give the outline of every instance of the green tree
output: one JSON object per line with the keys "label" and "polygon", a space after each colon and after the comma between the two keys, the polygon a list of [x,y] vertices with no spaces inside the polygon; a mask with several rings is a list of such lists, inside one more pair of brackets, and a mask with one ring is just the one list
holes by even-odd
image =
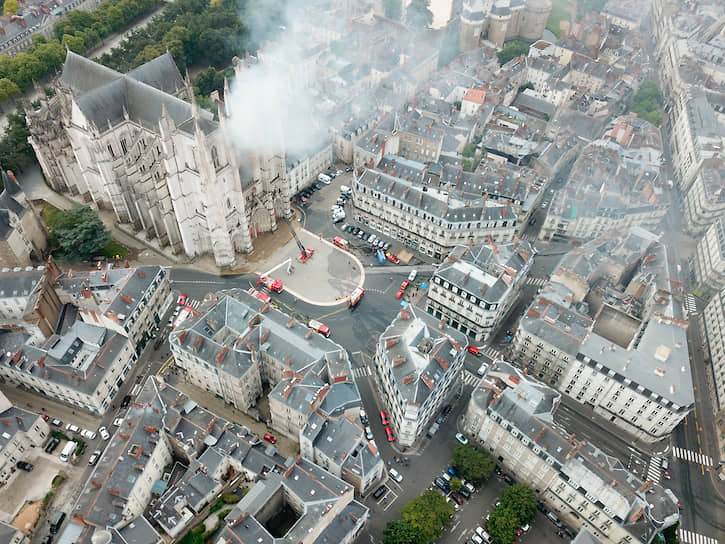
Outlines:
{"label": "green tree", "polygon": [[51,229],[51,243],[57,245],[61,251],[62,257],[70,261],[82,260],[87,261],[97,254],[101,253],[110,240],[110,234],[100,219],[96,211],[89,207],[76,204],[69,210],[60,214]]}
{"label": "green tree", "polygon": [[38,58],[34,55],[22,52],[14,56],[11,68],[11,73],[8,77],[14,81],[21,90],[24,90],[31,86],[33,81],[39,81],[47,72],[47,66]]}
{"label": "green tree", "polygon": [[502,505],[492,511],[489,518],[487,527],[490,534],[498,544],[514,544],[517,531],[522,524],[515,513],[508,509],[502,507]]}
{"label": "green tree", "polygon": [[428,542],[436,539],[440,536],[442,532],[441,528],[449,522],[454,510],[453,505],[447,502],[443,496],[437,491],[428,489],[422,495],[408,502],[400,511],[402,518],[408,522],[419,534],[423,542]]}
{"label": "green tree", "polygon": [[40,60],[47,67],[53,69],[60,67],[64,61],[66,56],[66,50],[62,44],[54,39],[51,41],[37,44],[33,50],[33,55]]}
{"label": "green tree", "polygon": [[384,535],[383,544],[425,544],[417,530],[407,521],[402,519],[400,520],[394,520],[388,523],[385,528],[383,534]]}
{"label": "green tree", "polygon": [[402,12],[402,4],[401,0],[383,0],[383,5],[385,17],[397,21],[401,20]]}
{"label": "green tree", "polygon": [[4,14],[16,14],[19,8],[18,0],[4,0],[3,11]]}
{"label": "green tree", "polygon": [[10,98],[20,93],[20,90],[16,84],[12,81],[7,78],[0,78],[0,103],[4,102]]}
{"label": "green tree", "polygon": [[85,52],[86,48],[83,38],[79,35],[75,35],[65,34],[62,38],[62,44],[68,47],[72,51],[79,54]]}
{"label": "green tree", "polygon": [[462,156],[470,158],[474,157],[476,150],[476,145],[472,143],[467,143],[462,151]]}
{"label": "green tree", "polygon": [[406,23],[410,26],[424,29],[430,27],[433,21],[433,14],[429,7],[430,5],[430,0],[412,0],[406,9]]}
{"label": "green tree", "polygon": [[533,520],[536,515],[537,509],[537,500],[535,495],[531,489],[521,484],[515,484],[501,491],[500,498],[500,507],[511,511],[518,519],[521,524],[527,523]]}
{"label": "green tree", "polygon": [[678,521],[677,523],[663,530],[662,532],[665,539],[665,544],[680,544],[679,536],[679,532],[680,522]]}
{"label": "green tree", "polygon": [[7,124],[3,137],[0,141],[0,157],[2,157],[2,167],[17,173],[23,171],[23,167],[35,161],[35,155],[33,150],[28,141],[30,135],[26,125],[24,113],[19,107],[16,113],[9,113],[7,116]]}
{"label": "green tree", "polygon": [[507,43],[502,50],[497,52],[497,56],[500,64],[502,66],[514,58],[527,54],[529,49],[529,43],[521,40],[514,40]]}
{"label": "green tree", "polygon": [[452,478],[449,484],[451,491],[455,492],[460,490],[462,486],[462,482],[461,479],[457,478]]}
{"label": "green tree", "polygon": [[649,122],[658,127],[662,125],[662,117],[659,108],[662,102],[662,94],[656,83],[652,81],[645,81],[639,87],[634,97],[630,111],[637,114],[637,116]]}
{"label": "green tree", "polygon": [[457,471],[466,479],[470,481],[475,485],[482,485],[495,469],[495,463],[488,454],[469,444],[465,445],[459,444],[454,448],[453,464]]}

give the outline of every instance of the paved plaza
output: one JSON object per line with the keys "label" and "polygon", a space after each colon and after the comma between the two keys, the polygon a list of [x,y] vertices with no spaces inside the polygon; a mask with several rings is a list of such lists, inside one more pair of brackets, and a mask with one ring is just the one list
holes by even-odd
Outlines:
{"label": "paved plaza", "polygon": [[314,248],[314,255],[304,263],[299,262],[300,251],[294,239],[291,239],[263,261],[257,263],[256,273],[281,281],[285,290],[300,300],[320,306],[334,306],[342,303],[356,287],[362,286],[365,280],[364,266],[354,255],[337,247],[329,241],[300,228],[295,231],[305,247]]}

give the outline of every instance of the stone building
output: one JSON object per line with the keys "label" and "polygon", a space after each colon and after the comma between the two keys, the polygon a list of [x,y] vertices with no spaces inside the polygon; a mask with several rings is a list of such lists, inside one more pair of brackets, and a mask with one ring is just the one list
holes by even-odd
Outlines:
{"label": "stone building", "polygon": [[12,173],[3,171],[2,176],[4,189],[0,194],[0,263],[6,267],[26,266],[42,258],[42,252],[46,246],[46,240],[45,233],[38,218],[28,203],[24,193]]}
{"label": "stone building", "polygon": [[530,41],[534,41],[541,38],[552,6],[551,0],[464,0],[461,13],[460,46],[463,51],[469,51],[476,48],[481,37],[485,35],[487,39],[498,47],[502,47],[505,41],[518,38]]}
{"label": "stone building", "polygon": [[124,75],[69,51],[60,76],[55,83],[55,96],[41,100],[40,108],[27,110],[30,139],[46,179],[53,189],[79,196],[96,207],[113,210],[117,222],[133,230],[139,238],[154,241],[174,254],[190,259],[207,254],[212,254],[218,267],[227,268],[235,266],[237,253],[251,253],[254,239],[259,233],[277,230],[277,217],[290,213],[283,156],[245,156],[235,150],[226,130],[228,112],[220,108],[218,120],[195,104],[190,84],[182,78],[168,52]]}

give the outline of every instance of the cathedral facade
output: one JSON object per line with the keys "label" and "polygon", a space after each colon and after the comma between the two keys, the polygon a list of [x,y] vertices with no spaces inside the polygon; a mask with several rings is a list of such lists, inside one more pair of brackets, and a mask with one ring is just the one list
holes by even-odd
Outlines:
{"label": "cathedral facade", "polygon": [[26,111],[31,144],[35,151],[46,179],[54,190],[79,196],[96,208],[113,210],[117,222],[133,230],[138,238],[153,241],[186,261],[210,253],[219,268],[234,268],[239,254],[253,252],[253,240],[261,233],[277,230],[277,217],[291,214],[286,183],[284,156],[244,155],[235,150],[226,130],[227,114],[221,107],[217,118],[195,105],[190,84],[181,75],[168,52],[124,75],[69,51],[52,98],[42,100],[40,108]]}
{"label": "cathedral facade", "polygon": [[545,29],[547,20],[552,8],[552,0],[464,0],[460,18],[460,46],[462,51],[469,51],[479,47],[479,41],[483,36],[498,47],[503,47],[504,42],[512,39],[519,38],[529,41],[540,39]]}

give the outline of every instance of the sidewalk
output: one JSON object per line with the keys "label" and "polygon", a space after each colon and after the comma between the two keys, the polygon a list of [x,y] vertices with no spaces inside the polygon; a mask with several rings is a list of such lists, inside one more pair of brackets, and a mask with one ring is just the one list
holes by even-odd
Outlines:
{"label": "sidewalk", "polygon": [[[100,423],[102,417],[86,411],[78,407],[73,407],[33,392],[26,391],[22,390],[11,384],[5,383],[0,386],[2,391],[13,404],[15,407],[37,413],[41,412],[45,413],[52,418],[60,419],[64,424],[73,423],[83,428],[95,431]],[[55,426],[50,428],[55,430]]]}

